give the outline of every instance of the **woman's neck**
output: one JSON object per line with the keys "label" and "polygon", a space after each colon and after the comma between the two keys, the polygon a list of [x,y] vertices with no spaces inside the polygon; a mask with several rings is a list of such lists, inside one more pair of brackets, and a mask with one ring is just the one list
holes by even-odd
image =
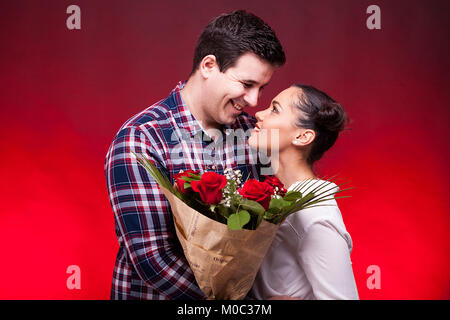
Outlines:
{"label": "woman's neck", "polygon": [[317,178],[312,170],[311,166],[307,164],[307,160],[298,155],[298,151],[294,150],[297,152],[283,153],[285,154],[279,154],[277,158],[275,157],[272,158],[272,165],[276,170],[275,174],[278,179],[284,184],[286,189],[290,187],[293,184],[298,181]]}

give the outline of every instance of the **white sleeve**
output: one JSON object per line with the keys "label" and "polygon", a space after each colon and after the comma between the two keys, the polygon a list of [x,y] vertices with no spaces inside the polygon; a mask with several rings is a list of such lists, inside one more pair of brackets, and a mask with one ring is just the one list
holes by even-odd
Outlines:
{"label": "white sleeve", "polygon": [[347,243],[341,235],[334,229],[325,223],[317,222],[311,225],[303,236],[300,247],[299,262],[303,269],[312,287],[315,298],[320,300],[339,299],[348,299],[357,300],[359,298],[352,268],[349,249]]}

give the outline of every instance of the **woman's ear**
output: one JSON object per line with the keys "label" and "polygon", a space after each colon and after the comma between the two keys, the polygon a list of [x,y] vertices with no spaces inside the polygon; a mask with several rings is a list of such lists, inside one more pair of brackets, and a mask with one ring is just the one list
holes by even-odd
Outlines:
{"label": "woman's ear", "polygon": [[296,135],[292,143],[296,146],[305,146],[309,145],[314,141],[315,137],[315,131],[310,129],[301,129]]}
{"label": "woman's ear", "polygon": [[199,65],[199,69],[201,76],[205,79],[209,78],[216,67],[217,69],[218,67],[218,66],[216,58],[214,55],[206,55],[202,60]]}

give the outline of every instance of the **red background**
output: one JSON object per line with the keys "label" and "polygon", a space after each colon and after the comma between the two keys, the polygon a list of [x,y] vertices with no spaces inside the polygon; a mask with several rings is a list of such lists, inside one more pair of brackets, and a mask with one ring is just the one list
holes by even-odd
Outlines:
{"label": "red background", "polygon": [[[221,13],[243,8],[255,13],[268,22],[277,33],[287,53],[287,64],[274,75],[260,102],[260,107],[249,111],[253,114],[266,105],[280,91],[295,82],[311,84],[327,92],[344,106],[353,120],[352,129],[345,132],[317,167],[322,174],[339,173],[356,187],[351,198],[339,201],[345,223],[354,241],[352,257],[354,271],[361,299],[449,299],[449,208],[447,199],[449,174],[448,126],[449,114],[449,1],[166,1],[1,1],[0,6],[0,115],[2,122],[0,129],[0,254],[0,299],[108,299],[117,246],[112,213],[107,195],[103,169],[104,157],[113,136],[125,120],[168,94],[178,81],[186,79],[190,71],[194,46],[198,35],[211,18]],[[81,30],[68,30],[66,8],[73,3],[81,7]],[[381,8],[381,30],[368,30],[366,8],[375,3]],[[69,290],[66,285],[68,265],[78,265],[81,269],[81,290]],[[378,265],[381,271],[381,289],[369,289],[366,284],[369,265]]]}

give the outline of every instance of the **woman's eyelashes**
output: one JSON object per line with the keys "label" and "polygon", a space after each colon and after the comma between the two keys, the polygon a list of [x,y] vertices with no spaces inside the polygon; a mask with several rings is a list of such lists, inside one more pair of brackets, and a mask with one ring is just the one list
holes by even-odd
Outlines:
{"label": "woman's eyelashes", "polygon": [[274,113],[279,113],[279,112],[278,108],[274,105],[272,105],[271,112]]}

